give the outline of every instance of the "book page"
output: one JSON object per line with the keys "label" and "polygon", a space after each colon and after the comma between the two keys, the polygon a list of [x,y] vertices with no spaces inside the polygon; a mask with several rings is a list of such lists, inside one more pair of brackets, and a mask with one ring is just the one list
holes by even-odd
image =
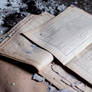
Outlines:
{"label": "book page", "polygon": [[51,54],[47,51],[42,49],[36,45],[34,44],[23,36],[24,35],[19,34],[23,31],[27,31],[35,28],[39,26],[45,22],[49,20],[55,16],[53,16],[47,13],[44,13],[38,16],[36,15],[32,16],[34,17],[28,16],[28,18],[24,19],[24,21],[25,19],[24,24],[22,20],[22,26],[21,23],[19,23],[20,25],[17,24],[17,26],[15,30],[12,31],[15,31],[16,29],[16,33],[6,42],[1,46],[0,47],[0,54],[11,58],[19,61],[22,62],[33,65],[35,67],[39,70],[46,65],[53,61],[53,57],[52,54]]}
{"label": "book page", "polygon": [[78,55],[70,62],[65,65],[76,73],[87,81],[92,85],[92,44],[90,45],[86,48],[85,49],[85,50]]}
{"label": "book page", "polygon": [[46,23],[45,23],[39,27],[34,30],[30,30],[26,32],[23,33],[24,35],[37,44],[42,47],[46,49],[54,55],[61,63],[65,65],[77,55],[82,51],[90,44],[92,43],[92,16],[80,9],[75,7],[69,7],[69,8],[65,10],[65,11],[54,18]]}

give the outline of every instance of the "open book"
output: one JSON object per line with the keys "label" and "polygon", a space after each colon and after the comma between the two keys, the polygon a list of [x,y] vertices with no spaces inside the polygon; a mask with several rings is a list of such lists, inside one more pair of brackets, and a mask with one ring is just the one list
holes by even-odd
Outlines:
{"label": "open book", "polygon": [[35,42],[37,44],[51,52],[61,63],[65,65],[71,61],[71,59],[78,55],[81,51],[83,51],[86,47],[92,43],[92,16],[77,8],[71,7],[70,6],[67,10],[60,14],[56,17],[50,21],[47,22],[49,23],[46,23],[40,26],[40,27],[33,30],[29,30],[28,32],[22,33],[31,40]]}
{"label": "open book", "polygon": [[42,47],[43,48],[47,50],[55,56],[61,63],[69,68],[73,71],[77,73],[80,76],[86,80],[90,83],[92,84],[92,56],[91,58],[92,50],[92,44],[91,46],[92,40],[92,15],[91,15],[87,13],[82,10],[75,7],[69,7],[69,8],[65,10],[65,11],[54,18],[46,23],[45,23],[39,27],[33,30],[29,30],[29,31],[23,33],[23,34],[35,43]]}
{"label": "open book", "polygon": [[[11,33],[9,31],[9,34],[3,42],[2,41],[0,48],[2,49],[0,50],[1,54],[2,54],[6,56],[7,55],[11,56],[12,58],[18,60],[18,59],[25,62],[25,61],[30,64],[34,66],[38,69],[39,69],[48,64],[52,61],[53,61],[53,56],[48,52],[38,47],[34,44],[33,44],[19,33],[21,33],[22,30],[22,32],[27,31],[31,29],[33,29],[37,27],[42,24],[42,23],[47,21],[52,18],[53,18],[53,16],[49,14],[45,13],[43,15],[35,16],[37,15],[33,16],[31,15],[32,16],[28,16],[17,25],[12,29],[11,30],[10,29]],[[11,38],[10,36],[11,34]],[[12,36],[13,34],[13,38]]]}
{"label": "open book", "polygon": [[[33,65],[35,67],[38,69],[39,73],[56,86],[56,87],[61,89],[66,88],[73,91],[74,92],[82,92],[80,91],[87,92],[91,92],[92,90],[90,87],[89,87],[84,83],[78,79],[77,79],[75,75],[73,78],[73,75],[69,73],[64,69],[62,65],[56,64],[56,63],[58,61],[54,60],[54,56],[49,52],[51,51],[44,50],[48,48],[45,48],[43,49],[38,46],[31,41],[29,35],[30,37],[31,30],[33,34],[33,30],[40,28],[42,26],[46,25],[55,18],[55,17],[47,13],[44,13],[40,15],[39,16],[35,15],[28,16],[20,22],[6,34],[3,36],[2,37],[3,40],[2,41],[0,44],[0,54],[7,57],[14,59],[18,61]],[[23,33],[24,33],[24,35],[20,34]],[[87,50],[89,54],[90,54],[88,50]],[[79,58],[82,60],[80,56]],[[60,14],[63,15],[63,13]],[[51,62],[56,62],[54,63]],[[71,62],[73,62],[72,60]],[[67,64],[68,66],[68,63]]]}

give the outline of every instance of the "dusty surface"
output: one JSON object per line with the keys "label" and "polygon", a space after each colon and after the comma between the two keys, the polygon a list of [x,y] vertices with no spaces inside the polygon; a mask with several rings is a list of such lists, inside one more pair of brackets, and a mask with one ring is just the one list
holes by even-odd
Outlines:
{"label": "dusty surface", "polygon": [[48,88],[47,84],[40,82],[36,82],[32,80],[32,75],[30,70],[30,73],[25,71],[22,69],[21,69],[14,65],[6,62],[8,61],[6,60],[4,60],[0,59],[0,92],[48,92]]}
{"label": "dusty surface", "polygon": [[38,81],[39,81],[40,78],[40,82],[37,82],[31,79],[33,79],[32,77],[33,73],[33,69],[29,66],[16,61],[12,61],[11,59],[5,58],[1,56],[0,57],[0,92],[73,92],[66,89],[64,89],[58,90],[49,83],[47,81],[43,80],[45,78],[43,78],[39,75],[35,74],[36,78],[38,75]]}

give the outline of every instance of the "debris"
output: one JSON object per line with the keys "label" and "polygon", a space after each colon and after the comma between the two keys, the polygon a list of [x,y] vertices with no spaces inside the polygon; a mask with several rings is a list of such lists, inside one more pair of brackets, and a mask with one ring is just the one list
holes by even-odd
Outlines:
{"label": "debris", "polygon": [[48,84],[48,92],[72,92],[72,91],[65,89],[57,90],[56,87],[55,87],[52,85],[48,83],[47,82],[47,81],[44,80],[46,79],[37,74],[34,74],[32,78],[34,80],[38,82],[45,82]]}
{"label": "debris", "polygon": [[72,91],[64,89],[56,91],[57,92],[72,92]]}
{"label": "debris", "polygon": [[49,84],[48,92],[57,92],[57,90],[54,86],[50,85]]}
{"label": "debris", "polygon": [[[80,0],[79,2],[78,0],[2,0],[0,1],[0,26],[2,26],[2,27],[0,27],[0,35],[2,35],[2,33],[4,34],[5,32],[9,31],[16,23],[18,23],[19,21],[22,20],[25,16],[27,16],[28,14],[40,14],[45,11],[50,13],[54,15],[58,15],[60,12],[64,11],[68,6],[70,6],[70,5],[75,5],[79,7],[92,14],[92,7],[91,6],[92,6],[92,2],[90,0]],[[7,27],[7,30],[6,29],[4,30],[5,27]],[[3,28],[3,25],[2,24],[4,24],[4,28]],[[13,18],[10,18],[10,17],[13,17]],[[2,30],[2,28],[4,29]],[[2,31],[4,31],[3,33]],[[9,21],[8,18],[9,18]],[[14,16],[14,17],[13,16]],[[16,17],[17,16],[17,17]]]}
{"label": "debris", "polygon": [[72,91],[65,89],[58,90],[53,86],[50,85],[49,88],[48,92],[72,92]]}
{"label": "debris", "polygon": [[40,82],[45,82],[45,78],[44,78],[37,74],[34,74],[32,78],[34,80]]}
{"label": "debris", "polygon": [[59,8],[56,8],[60,11],[64,11],[66,8],[67,7],[63,4],[57,7]]}
{"label": "debris", "polygon": [[12,28],[14,26],[21,20],[25,17],[25,15],[20,13],[15,13],[7,15],[4,19],[4,24],[2,25],[10,28]]}

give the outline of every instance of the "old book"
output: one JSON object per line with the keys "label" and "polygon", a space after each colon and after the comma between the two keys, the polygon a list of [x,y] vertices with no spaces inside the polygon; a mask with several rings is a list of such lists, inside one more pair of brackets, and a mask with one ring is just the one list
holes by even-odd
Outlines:
{"label": "old book", "polygon": [[40,75],[41,74],[43,76],[59,89],[63,89],[65,88],[70,90],[74,92],[82,92],[80,91],[87,92],[91,92],[92,90],[89,86],[78,79],[71,74],[65,71],[62,66],[55,63],[51,63],[52,61],[55,62],[54,57],[50,53],[45,50],[42,49],[33,43],[28,39],[22,35],[21,34],[21,33],[29,30],[33,30],[42,24],[48,21],[52,21],[50,20],[54,18],[55,17],[47,13],[45,13],[43,14],[38,16],[36,15],[28,16],[14,27],[14,28],[10,30],[10,32],[6,34],[1,38],[5,39],[1,42],[0,47],[0,54],[2,55],[16,60],[22,62],[32,65],[38,69]]}
{"label": "old book", "polygon": [[29,31],[23,33],[24,35],[35,43],[42,47],[43,48],[47,50],[55,56],[61,63],[69,68],[87,81],[92,84],[92,61],[91,57],[92,51],[92,44],[91,46],[92,40],[92,15],[89,14],[78,8],[74,7],[69,7],[69,8],[65,10],[65,11],[54,18],[46,23],[45,23],[39,27],[33,30],[29,30]]}
{"label": "old book", "polygon": [[42,14],[44,15],[38,15],[40,16],[34,15],[36,16],[31,15],[33,16],[28,16],[17,25],[12,29],[11,29],[9,33],[10,33],[4,40],[1,44],[0,49],[0,53],[6,56],[8,55],[9,56],[17,60],[20,59],[20,60],[31,64],[37,68],[37,69],[41,68],[45,65],[49,64],[52,60],[53,62],[53,56],[48,52],[42,49],[41,49],[34,44],[33,44],[20,34],[22,30],[23,32],[25,31],[29,31],[27,30],[33,29],[37,27],[44,22],[48,21],[49,19],[53,18],[53,16],[47,13]]}

